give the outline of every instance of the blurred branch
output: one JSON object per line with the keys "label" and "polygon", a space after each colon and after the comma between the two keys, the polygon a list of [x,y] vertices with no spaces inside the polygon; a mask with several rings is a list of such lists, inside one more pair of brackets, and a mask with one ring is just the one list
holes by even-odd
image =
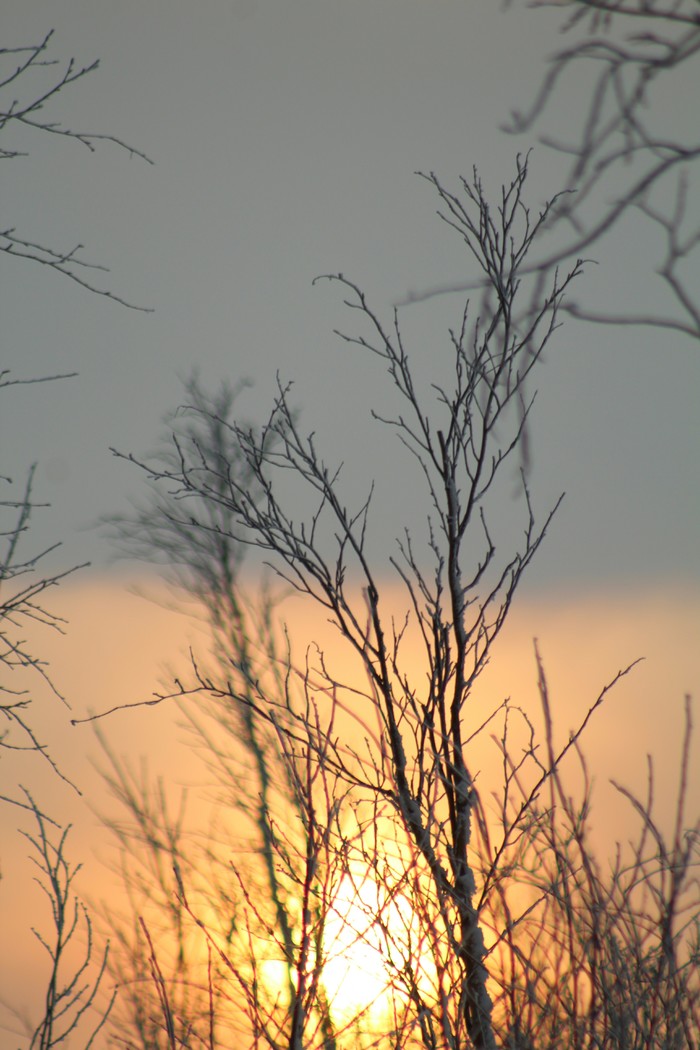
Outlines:
{"label": "blurred branch", "polygon": [[[616,309],[601,309],[584,301],[563,307],[571,316],[598,324],[629,325],[676,331],[695,339],[700,339],[700,307],[694,275],[700,251],[700,224],[696,221],[700,143],[693,120],[672,128],[660,105],[665,92],[675,90],[678,103],[675,112],[681,116],[700,53],[700,18],[695,0],[572,0],[571,4],[536,0],[528,5],[535,9],[546,8],[539,19],[558,19],[560,33],[572,39],[549,59],[549,68],[529,109],[513,111],[505,131],[520,135],[537,133],[541,145],[569,164],[562,181],[568,192],[560,195],[550,213],[539,243],[524,271],[538,277],[530,311],[556,268],[587,253],[605,265],[610,235],[621,237],[623,224],[634,215],[666,248],[660,259],[649,241],[649,268],[660,277],[667,292],[668,306],[656,312],[625,305],[620,292]],[[558,120],[562,98],[575,87],[575,99],[567,97],[567,112],[583,103],[581,114],[567,116],[565,132],[558,135],[546,131],[546,119]],[[468,290],[469,282],[456,282],[408,294],[405,303]]]}

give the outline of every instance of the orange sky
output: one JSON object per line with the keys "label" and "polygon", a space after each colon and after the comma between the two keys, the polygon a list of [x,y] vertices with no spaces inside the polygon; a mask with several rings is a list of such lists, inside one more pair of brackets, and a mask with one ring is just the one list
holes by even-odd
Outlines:
{"label": "orange sky", "polygon": [[[644,786],[646,752],[653,752],[656,761],[658,814],[668,824],[677,778],[684,693],[697,693],[700,670],[696,641],[700,612],[700,595],[682,587],[656,587],[615,594],[591,592],[568,600],[563,595],[517,604],[482,684],[483,703],[507,696],[534,711],[536,695],[532,639],[537,636],[549,677],[550,695],[561,741],[602,687],[623,666],[641,655],[646,661],[621,683],[589,729],[587,751],[597,782],[598,809],[594,824],[605,841],[624,840],[630,831],[629,810],[606,784],[608,775],[640,791]],[[130,592],[117,580],[63,586],[59,609],[71,621],[65,638],[44,636],[41,649],[51,657],[53,675],[72,703],[75,715],[148,698],[165,678],[164,665],[176,666],[188,638],[187,619]],[[84,790],[83,801],[63,786],[32,755],[4,762],[5,775],[31,787],[38,801],[56,818],[73,821],[70,856],[85,865],[80,884],[88,893],[108,894],[111,879],[98,859],[109,856],[108,840],[88,806],[104,804],[104,791],[90,763],[98,751],[90,726],[69,727],[67,714],[54,699],[39,697],[33,715],[58,762]],[[5,1000],[30,1007],[46,963],[28,928],[48,915],[25,860],[26,844],[15,831],[22,814],[6,805],[0,809],[3,875],[0,890],[3,917],[0,982]],[[175,786],[201,777],[201,766],[178,740],[174,708],[163,705],[116,714],[101,724],[116,751],[137,760],[147,755],[150,768]],[[288,607],[296,639],[318,638],[330,647],[333,631],[321,628],[296,600]],[[697,740],[689,818],[696,816],[700,794]]]}

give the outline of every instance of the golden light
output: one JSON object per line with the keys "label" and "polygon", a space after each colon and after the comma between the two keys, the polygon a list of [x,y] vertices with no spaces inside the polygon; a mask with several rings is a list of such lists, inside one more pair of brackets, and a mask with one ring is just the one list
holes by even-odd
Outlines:
{"label": "golden light", "polygon": [[[696,590],[661,588],[618,597],[597,593],[531,603],[516,611],[501,639],[501,656],[481,679],[486,700],[511,695],[514,680],[519,683],[514,698],[528,710],[536,709],[532,654],[532,634],[540,636],[552,694],[557,700],[557,724],[563,737],[588,701],[621,663],[647,651],[651,656],[635,676],[623,682],[588,734],[592,771],[600,776],[595,790],[604,803],[595,830],[601,841],[601,856],[629,821],[629,806],[607,787],[606,774],[643,792],[647,750],[656,753],[660,824],[669,825],[670,798],[677,782],[677,746],[683,694],[698,675],[687,654],[695,652],[693,631],[700,609]],[[185,618],[129,594],[110,580],[90,587],[65,587],[62,610],[72,620],[69,635],[46,646],[47,657],[61,670],[60,685],[73,701],[75,715],[149,697],[159,686],[162,653],[185,653],[191,627]],[[401,946],[409,944],[420,961],[419,982],[427,1000],[436,984],[430,942],[422,950],[407,897],[386,901],[367,869],[341,879],[326,921],[324,983],[335,1023],[340,1028],[362,1013],[369,1027],[378,1027],[402,994],[396,974],[402,964]],[[124,713],[105,722],[114,750],[135,760],[147,753],[173,793],[185,782],[194,785],[192,819],[198,829],[207,825],[210,803],[197,788],[203,776],[193,748],[180,744],[176,710],[166,705]],[[4,996],[23,1008],[45,977],[45,959],[35,951],[30,926],[37,921],[28,891],[33,885],[21,841],[13,856],[4,856],[3,890],[13,904],[7,915],[8,938],[19,947],[0,967]],[[65,804],[54,779],[41,767],[32,788],[55,803],[53,811],[76,826],[70,840],[73,857],[85,862],[83,892],[94,899],[106,897],[115,913],[122,905],[124,889],[108,878],[92,856],[92,849],[107,857],[112,838],[67,790]],[[61,766],[67,769],[100,809],[106,792],[90,761],[96,750],[89,726],[63,728],[63,709],[49,698],[42,727]],[[288,979],[288,966],[261,949],[261,977],[276,1000]],[[483,798],[498,785],[499,766],[485,760],[478,781]],[[316,637],[315,624],[299,615],[294,622],[299,638]],[[215,931],[220,923],[192,892],[197,914]],[[6,810],[1,833],[10,842],[19,818]],[[206,963],[206,945],[200,936],[192,953],[197,963]],[[696,797],[698,762],[693,762],[690,798]],[[580,663],[580,638],[595,657]],[[158,952],[166,964],[170,943],[157,941]],[[660,696],[668,699],[661,728],[658,717]],[[235,981],[227,980],[226,995],[233,1000]]]}
{"label": "golden light", "polygon": [[358,880],[346,875],[341,881],[335,902],[326,922],[325,937],[327,956],[323,970],[323,980],[336,1024],[346,1024],[361,1013],[376,1021],[387,1014],[389,1004],[391,975],[386,953],[386,932],[381,929],[391,918],[381,903],[379,886],[368,876]]}
{"label": "golden light", "polygon": [[403,977],[408,971],[429,1000],[435,977],[433,960],[419,950],[421,940],[418,919],[406,894],[391,894],[375,880],[370,872],[346,875],[342,879],[332,908],[326,921],[323,980],[335,1023],[341,1027],[360,1017],[367,1028],[388,1024],[387,1020],[403,1009],[407,997]]}

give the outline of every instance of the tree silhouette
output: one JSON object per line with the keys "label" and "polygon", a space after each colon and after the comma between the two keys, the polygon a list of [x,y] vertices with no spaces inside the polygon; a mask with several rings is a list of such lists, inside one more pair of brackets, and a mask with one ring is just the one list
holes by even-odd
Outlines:
{"label": "tree silhouette", "polygon": [[[229,1045],[232,1037],[279,1049],[353,1045],[436,1048],[653,1046],[694,1047],[700,1007],[696,945],[698,825],[685,826],[690,707],[681,766],[677,826],[669,844],[655,824],[652,795],[640,802],[621,786],[639,821],[639,836],[606,867],[597,861],[591,844],[589,787],[581,742],[587,726],[627,667],[599,691],[578,727],[557,746],[545,673],[536,654],[543,728],[510,700],[485,711],[476,698],[480,676],[492,657],[518,587],[545,537],[556,504],[538,520],[525,473],[516,467],[534,396],[524,391],[553,336],[580,263],[554,277],[537,310],[531,305],[542,274],[528,264],[557,202],[533,216],[525,203],[527,160],[519,160],[515,177],[493,205],[476,174],[453,194],[431,175],[447,224],[461,236],[484,290],[448,337],[451,383],[421,388],[398,308],[386,323],[358,285],[341,275],[331,276],[362,330],[340,338],[381,366],[388,380],[383,400],[393,408],[371,412],[378,426],[397,435],[423,493],[416,522],[405,525],[388,566],[372,545],[372,511],[382,478],[367,480],[368,495],[351,508],[344,493],[344,472],[324,460],[315,435],[304,431],[282,378],[269,415],[259,427],[237,420],[230,390],[210,399],[191,384],[186,424],[174,424],[169,452],[147,461],[127,456],[146,471],[155,492],[134,519],[117,522],[122,541],[179,567],[178,577],[207,609],[215,640],[210,657],[193,657],[192,679],[151,700],[176,699],[197,733],[222,795],[220,832],[204,849],[149,845],[150,831],[137,836],[165,873],[155,914],[169,908],[208,949],[206,973],[190,954],[188,974],[158,970],[173,995],[183,979],[202,990],[198,1014],[177,1019],[205,1045]],[[368,1007],[339,1024],[323,976],[334,946],[327,939],[348,884],[359,902],[344,918],[355,940],[379,951],[385,970],[383,1023],[372,1030]],[[310,641],[301,654],[273,628],[273,606],[252,596],[241,567],[244,550],[260,551],[282,584],[317,609],[336,627],[338,652]],[[519,547],[494,539],[493,499],[519,479]],[[137,826],[142,825],[148,789],[126,791],[128,771],[111,779]],[[575,760],[584,776],[584,792],[574,801],[564,782],[564,765]],[[501,776],[493,795],[479,788],[488,753]],[[265,981],[265,963],[281,963],[289,989]],[[404,603],[398,612],[390,595],[389,567],[403,587]],[[137,862],[131,859],[126,875],[133,887]],[[246,835],[233,811],[247,814]]]}

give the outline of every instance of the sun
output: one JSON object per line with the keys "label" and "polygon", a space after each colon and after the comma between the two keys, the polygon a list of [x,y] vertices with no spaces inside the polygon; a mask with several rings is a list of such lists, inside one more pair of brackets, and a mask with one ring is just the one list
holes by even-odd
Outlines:
{"label": "sun", "polygon": [[[373,873],[365,868],[345,873],[334,886],[331,899],[324,902],[323,918],[316,916],[311,954],[305,963],[305,977],[320,981],[319,998],[315,1008],[327,1013],[337,1034],[356,1032],[368,1036],[390,1031],[405,1009],[411,996],[411,988],[407,987],[406,975],[420,986],[429,1001],[433,996],[435,975],[429,954],[424,958],[419,921],[408,895],[391,888],[374,878]],[[272,954],[258,963],[258,974],[274,1009],[288,1010],[298,976],[292,965],[277,957],[273,946]]]}
{"label": "sun", "polygon": [[383,902],[380,887],[368,874],[359,879],[346,875],[342,879],[325,924],[325,956],[323,968],[323,982],[335,1022],[344,1026],[360,1016],[371,1022],[379,1022],[391,1012],[393,991],[393,969],[390,960],[389,941],[396,942],[398,932],[405,924],[404,907],[395,901]]}

